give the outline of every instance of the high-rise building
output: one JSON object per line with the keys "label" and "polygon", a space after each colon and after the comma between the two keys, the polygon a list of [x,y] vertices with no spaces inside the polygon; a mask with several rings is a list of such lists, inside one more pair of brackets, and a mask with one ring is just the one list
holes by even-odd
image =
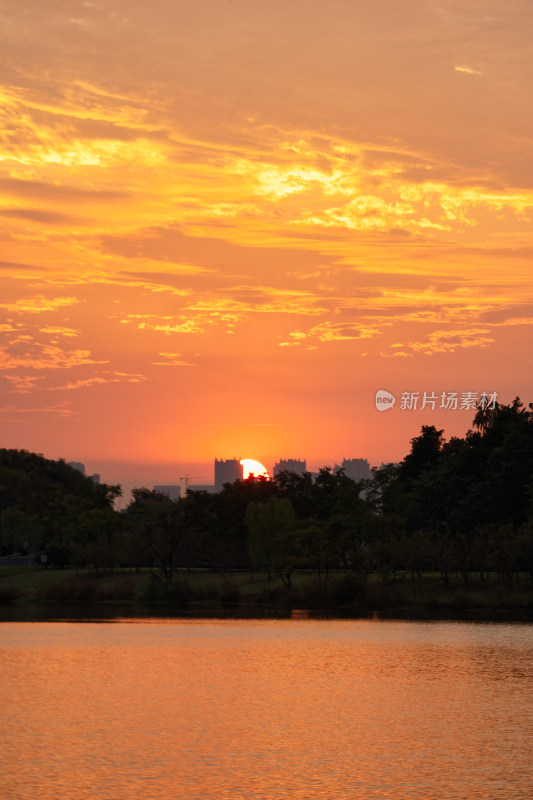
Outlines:
{"label": "high-rise building", "polygon": [[67,462],[70,467],[77,470],[82,474],[87,477],[91,480],[96,484],[100,484],[100,474],[95,473],[95,474],[87,476],[84,463],[78,462]]}
{"label": "high-rise building", "polygon": [[188,494],[191,491],[204,491],[208,493],[215,493],[215,485],[209,484],[189,484],[187,491]]}
{"label": "high-rise building", "polygon": [[83,463],[79,462],[68,462],[68,466],[69,466],[74,469],[75,469],[85,475],[85,466]]}
{"label": "high-rise building", "polygon": [[306,466],[306,460],[294,459],[281,459],[275,463],[273,470],[274,478],[281,472],[285,471],[302,475],[307,471]]}
{"label": "high-rise building", "polygon": [[243,478],[243,469],[239,460],[234,458],[225,460],[223,459],[215,459],[215,491],[221,491],[226,483],[232,483]]}
{"label": "high-rise building", "polygon": [[371,471],[369,463],[366,459],[356,458],[358,459],[344,459],[341,466],[335,464],[334,473],[336,473],[342,468],[344,471],[346,476],[355,481],[358,481],[371,478]]}
{"label": "high-rise building", "polygon": [[153,487],[155,491],[159,492],[165,495],[170,499],[174,501],[180,499],[181,493],[181,487],[178,485],[158,485]]}

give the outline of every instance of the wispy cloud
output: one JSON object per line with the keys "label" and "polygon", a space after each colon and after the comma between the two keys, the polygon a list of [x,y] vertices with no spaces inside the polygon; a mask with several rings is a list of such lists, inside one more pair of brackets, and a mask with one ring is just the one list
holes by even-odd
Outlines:
{"label": "wispy cloud", "polygon": [[65,327],[59,326],[55,326],[47,325],[39,328],[39,332],[45,334],[56,336],[62,336],[68,338],[74,338],[80,335],[80,331],[72,328]]}
{"label": "wispy cloud", "polygon": [[4,375],[3,377],[10,381],[15,388],[10,391],[17,393],[25,394],[35,389],[39,381],[43,381],[45,376],[33,375],[13,375]]}
{"label": "wispy cloud", "polygon": [[92,386],[98,385],[122,383],[140,383],[147,380],[146,376],[139,374],[133,374],[114,372],[105,372],[89,378],[74,380],[58,386],[50,386],[46,389],[51,391],[70,390],[75,390]]}
{"label": "wispy cloud", "polygon": [[173,324],[157,322],[141,322],[137,325],[139,330],[149,330],[157,332],[161,332],[167,334],[203,334],[205,331],[205,325],[211,322],[208,320],[204,320],[201,325],[197,320],[191,319],[186,319],[182,322],[178,322]]}
{"label": "wispy cloud", "polygon": [[92,359],[90,351],[78,349],[72,350],[63,350],[57,346],[38,342],[20,337],[0,347],[0,370],[14,369],[18,368],[39,370],[60,369],[68,369],[79,366],[101,364],[107,361]]}
{"label": "wispy cloud", "polygon": [[76,416],[77,412],[73,409],[68,401],[62,401],[50,405],[31,407],[22,407],[14,405],[9,405],[0,407],[0,420],[13,422],[24,421],[25,418],[35,414],[46,414],[59,417],[71,417]]}
{"label": "wispy cloud", "polygon": [[163,361],[158,361],[152,362],[152,366],[192,366],[191,362],[184,360],[183,355],[179,353],[165,352],[157,353],[162,360]]}
{"label": "wispy cloud", "polygon": [[346,321],[342,322],[325,321],[313,327],[307,332],[297,331],[289,333],[289,341],[279,343],[281,347],[290,347],[305,343],[313,344],[317,341],[324,343],[330,342],[349,341],[371,338],[382,333],[383,327],[393,324],[387,321],[383,322],[379,325],[366,324],[365,322]]}
{"label": "wispy cloud", "polygon": [[44,312],[53,311],[70,306],[75,305],[79,302],[77,298],[73,297],[64,297],[48,298],[42,295],[32,297],[19,299],[12,302],[4,303],[0,303],[0,308],[12,313],[34,313],[36,314]]}
{"label": "wispy cloud", "polygon": [[15,197],[31,198],[35,200],[49,202],[65,201],[69,202],[95,199],[101,201],[106,200],[123,200],[130,195],[125,189],[113,188],[104,185],[80,186],[72,182],[62,181],[55,182],[10,176],[0,178],[0,189],[6,196]]}
{"label": "wispy cloud", "polygon": [[479,76],[483,75],[483,72],[481,71],[465,65],[461,66],[454,66],[454,70],[458,72],[465,73],[471,75],[475,75]]}
{"label": "wispy cloud", "polygon": [[484,348],[494,343],[494,338],[487,336],[491,330],[484,328],[473,328],[462,330],[438,330],[431,333],[424,339],[420,341],[411,341],[404,343],[395,343],[390,346],[392,352],[385,351],[380,354],[383,356],[411,356],[416,354],[431,355],[443,353],[453,353],[459,350],[469,348]]}
{"label": "wispy cloud", "polygon": [[76,223],[81,224],[82,220],[77,220],[74,216],[60,212],[33,208],[9,208],[7,209],[0,209],[0,216],[16,218],[33,222],[58,225]]}
{"label": "wispy cloud", "polygon": [[18,262],[0,261],[0,270],[13,275],[37,272],[37,273],[46,272],[47,268],[41,265],[30,264]]}

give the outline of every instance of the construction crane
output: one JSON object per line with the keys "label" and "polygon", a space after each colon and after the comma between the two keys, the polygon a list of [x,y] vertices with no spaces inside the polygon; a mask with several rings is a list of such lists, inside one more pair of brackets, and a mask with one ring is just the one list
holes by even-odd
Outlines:
{"label": "construction crane", "polygon": [[185,476],[180,477],[180,481],[184,481],[185,490],[185,494],[187,493],[189,485],[189,480],[194,479],[204,478],[207,476],[189,476],[186,472]]}

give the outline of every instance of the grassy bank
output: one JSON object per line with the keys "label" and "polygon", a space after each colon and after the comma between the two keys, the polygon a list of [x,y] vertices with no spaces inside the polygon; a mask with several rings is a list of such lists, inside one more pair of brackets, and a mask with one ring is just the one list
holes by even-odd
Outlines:
{"label": "grassy bank", "polygon": [[437,573],[426,573],[414,579],[404,574],[386,577],[372,575],[364,579],[354,573],[331,573],[327,577],[303,572],[295,573],[290,591],[278,577],[269,582],[263,574],[235,573],[220,573],[200,570],[178,572],[169,586],[153,571],[116,570],[111,572],[67,569],[55,570],[38,567],[0,567],[0,603],[17,607],[54,604],[96,608],[118,606],[141,610],[152,609],[159,612],[178,609],[205,610],[250,608],[336,610],[354,614],[374,611],[421,613],[480,611],[494,614],[495,618],[507,613],[533,614],[533,582],[528,575],[520,575],[508,584],[494,576],[470,576],[467,583],[461,576],[452,576],[447,585]]}

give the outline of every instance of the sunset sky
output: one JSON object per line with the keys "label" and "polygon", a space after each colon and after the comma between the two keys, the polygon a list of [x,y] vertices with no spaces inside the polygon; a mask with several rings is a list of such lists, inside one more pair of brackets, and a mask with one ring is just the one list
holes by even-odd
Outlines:
{"label": "sunset sky", "polygon": [[[205,483],[212,478],[213,457],[257,458],[269,467],[279,458],[306,458],[310,468],[363,456],[373,464],[402,458],[422,424],[437,424],[449,435],[466,433],[474,415],[471,410],[438,409],[442,392],[497,392],[499,401],[532,400],[533,250],[533,4],[528,0],[373,0],[176,0],[81,2],[74,0],[1,0],[0,5],[0,281],[0,445],[83,462],[105,480],[176,481],[185,469]],[[400,409],[402,391],[437,394],[436,409]],[[396,407],[378,413],[373,399],[379,388],[396,394]]]}

